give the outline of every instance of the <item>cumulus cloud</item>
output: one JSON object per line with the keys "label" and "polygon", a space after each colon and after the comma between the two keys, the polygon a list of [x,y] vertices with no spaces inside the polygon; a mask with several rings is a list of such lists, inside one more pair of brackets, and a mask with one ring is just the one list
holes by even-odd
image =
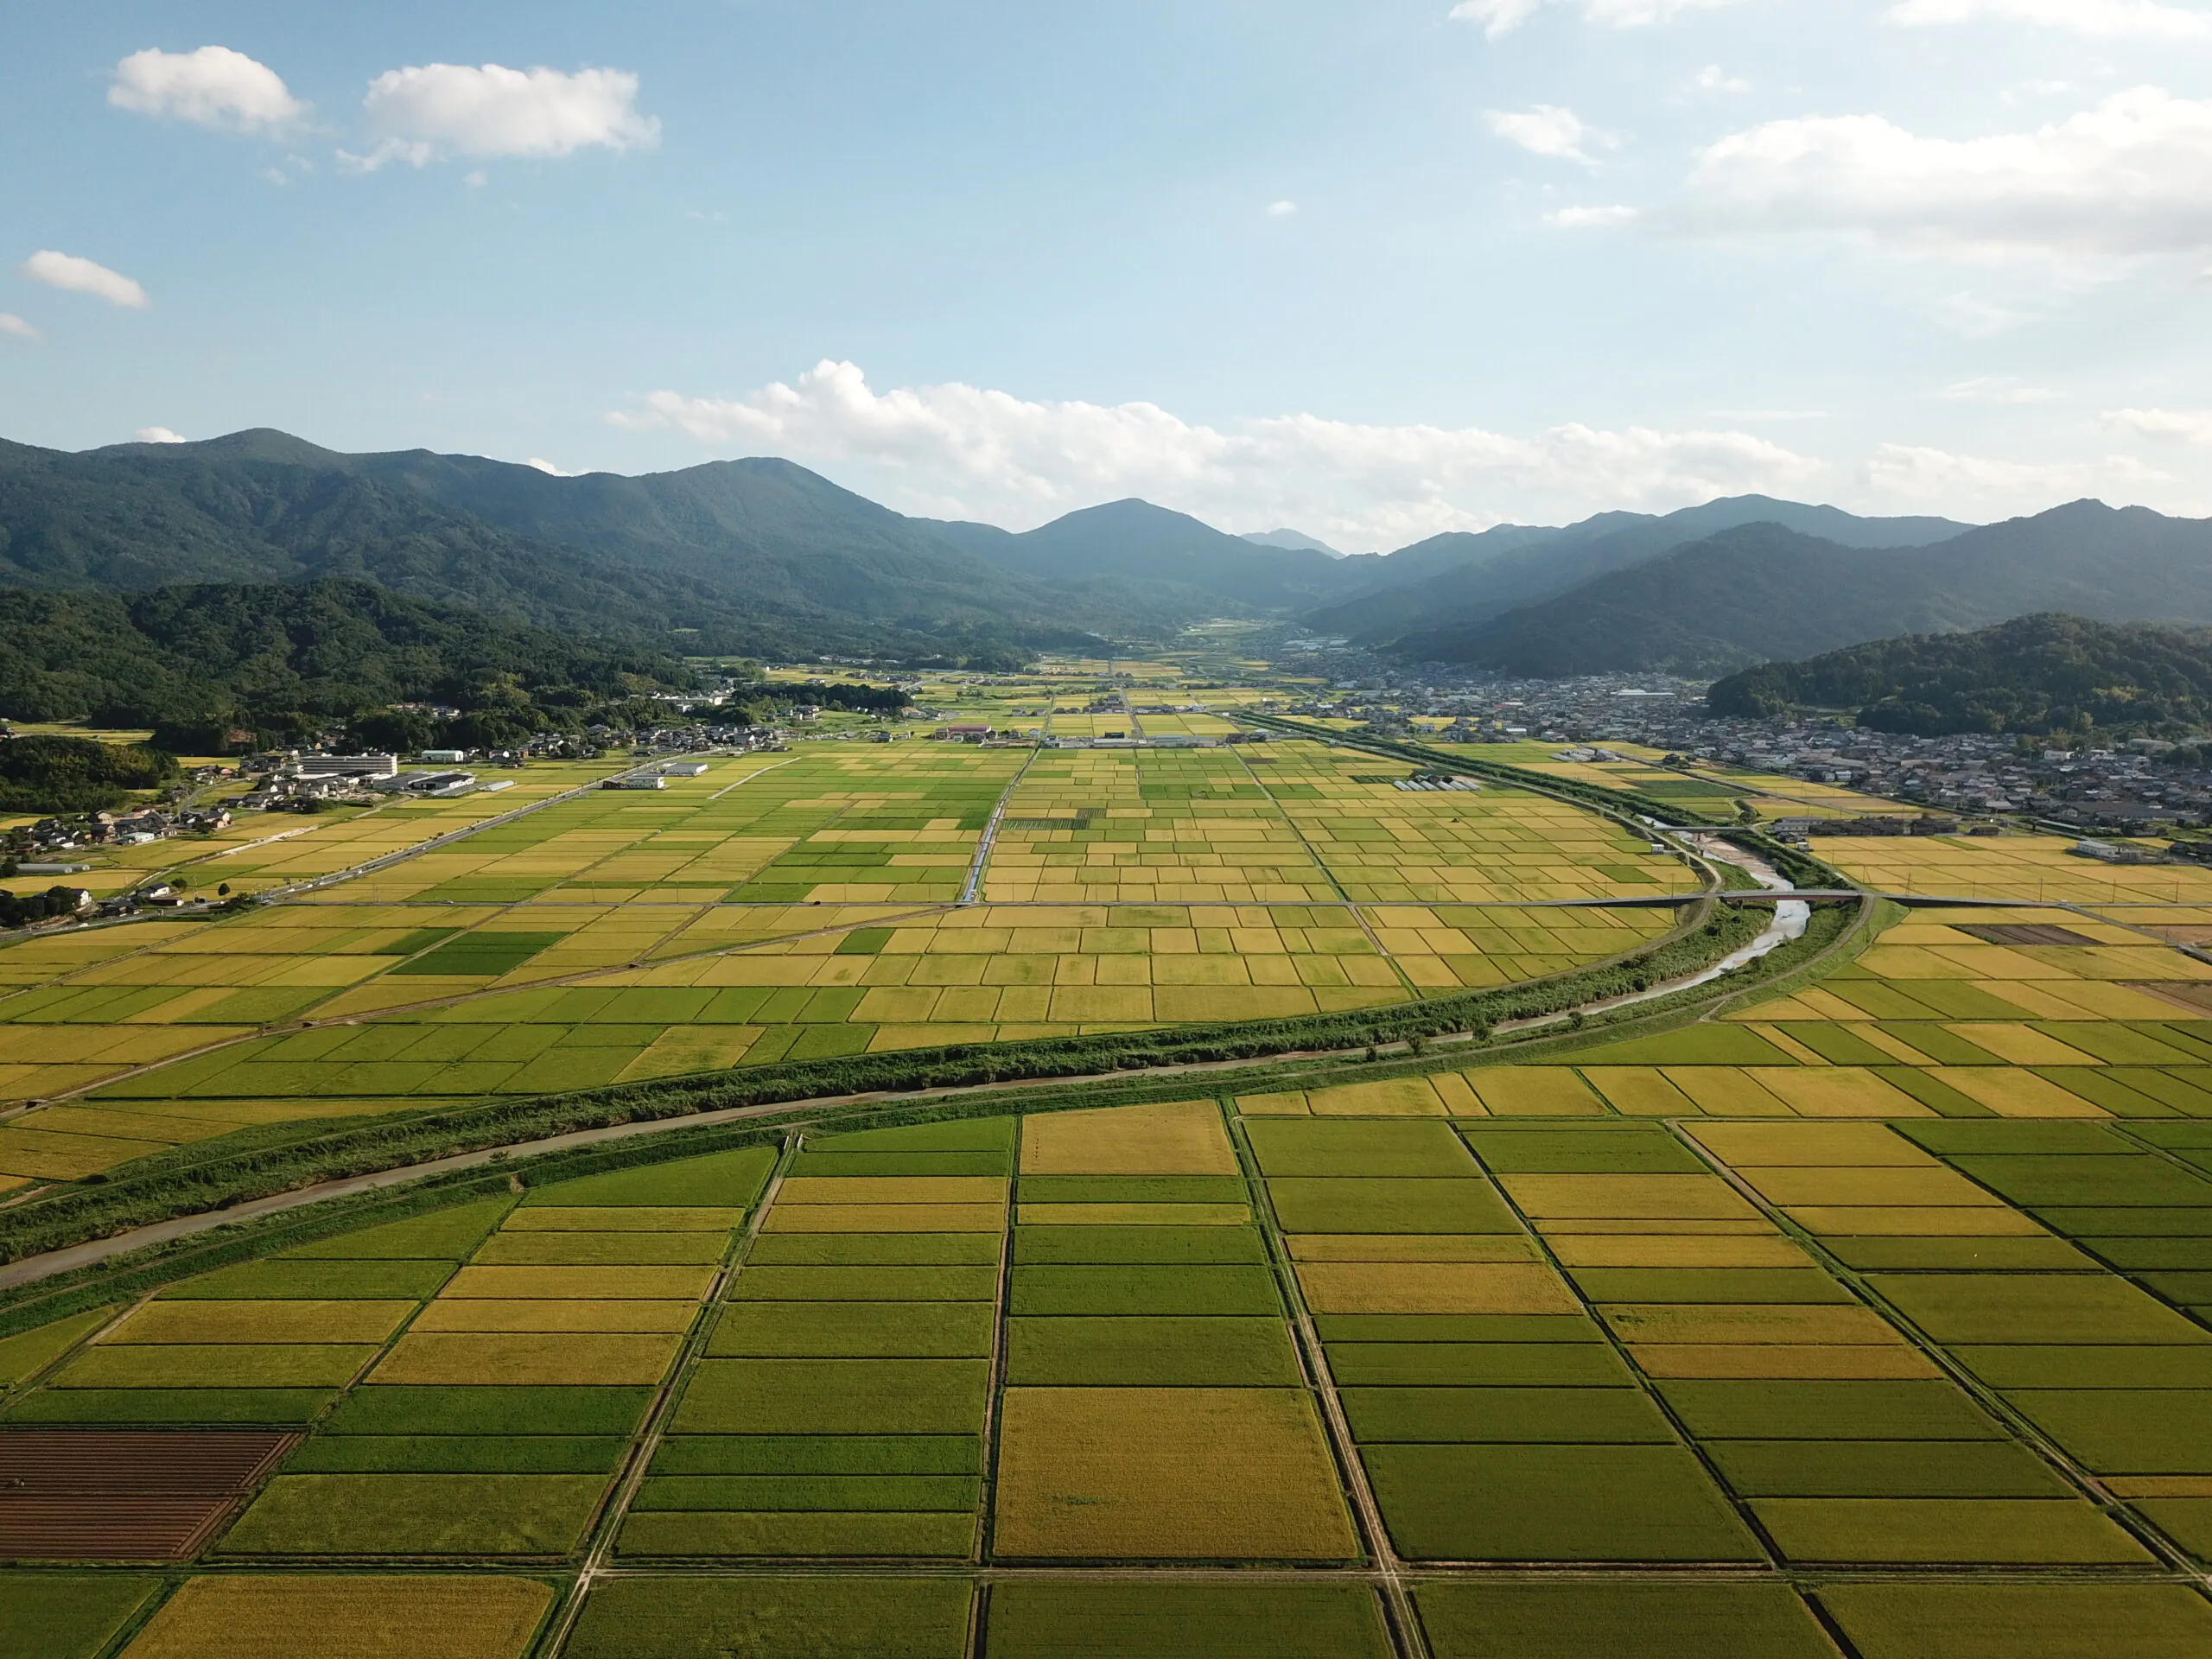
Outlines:
{"label": "cumulus cloud", "polygon": [[1876,114],[1773,121],[1723,138],[1700,153],[1682,200],[1664,215],[1675,227],[1709,232],[1847,232],[1906,251],[1985,257],[2023,253],[2078,262],[2212,249],[2212,105],[2146,86],[2117,94],[2069,118],[2027,131],[1961,140],[1920,137]]}
{"label": "cumulus cloud", "polygon": [[559,158],[588,147],[621,151],[657,144],[661,124],[635,108],[639,83],[634,73],[589,67],[571,74],[540,67],[524,71],[490,63],[478,67],[440,63],[386,71],[370,83],[364,106],[379,142],[365,155],[340,156],[357,169],[372,170],[396,160],[417,167],[447,156],[480,158]]}
{"label": "cumulus cloud", "polygon": [[43,249],[34,253],[16,267],[21,276],[59,289],[91,295],[120,307],[144,309],[149,302],[143,287],[137,282],[87,258]]}
{"label": "cumulus cloud", "polygon": [[1725,494],[1805,488],[1824,474],[1823,465],[1752,435],[1726,430],[1598,429],[1578,423],[1520,437],[1474,428],[1360,424],[1304,414],[1243,420],[1222,428],[1191,422],[1150,403],[1039,402],[958,383],[875,391],[855,364],[825,360],[796,379],[726,398],[658,391],[608,419],[626,429],[678,429],[709,445],[866,473],[868,486],[911,511],[1029,526],[1078,506],[1134,494],[1219,522],[1294,522],[1339,543],[1395,547],[1446,530],[1485,528],[1503,516],[1575,515],[1608,506],[1673,507]]}
{"label": "cumulus cloud", "polygon": [[43,339],[43,333],[21,317],[12,314],[0,313],[0,333],[12,335],[35,342]]}
{"label": "cumulus cloud", "polygon": [[1611,142],[1589,127],[1568,107],[1539,104],[1524,111],[1484,111],[1484,119],[1493,134],[1535,155],[1595,165],[1595,159],[1582,148],[1586,138],[1600,143]]}
{"label": "cumulus cloud", "polygon": [[2212,444],[2212,410],[2174,410],[2160,409],[2126,408],[2105,411],[2101,417],[2106,424],[2140,437],[2164,442],[2202,445]]}
{"label": "cumulus cloud", "polygon": [[549,475],[558,478],[572,478],[580,474],[565,470],[550,461],[539,457],[529,457],[525,463],[529,467]]}
{"label": "cumulus cloud", "polygon": [[111,105],[153,117],[183,120],[211,127],[253,131],[283,126],[304,116],[308,106],[294,98],[275,71],[249,56],[224,47],[211,45],[176,54],[153,48],[136,53],[118,61],[107,96]]}
{"label": "cumulus cloud", "polygon": [[1580,11],[1586,22],[1619,28],[1643,27],[1667,22],[1685,13],[1732,4],[1736,0],[1463,0],[1449,12],[1452,19],[1480,24],[1488,38],[1497,39],[1515,30],[1547,5],[1567,6]]}
{"label": "cumulus cloud", "polygon": [[1287,199],[1281,199],[1269,203],[1264,211],[1266,216],[1272,218],[1284,218],[1294,215],[1300,210],[1296,201]]}
{"label": "cumulus cloud", "polygon": [[134,435],[137,442],[147,443],[166,444],[182,443],[189,441],[182,435],[165,426],[154,425],[137,429]]}
{"label": "cumulus cloud", "polygon": [[1887,15],[1891,22],[1907,26],[1938,26],[1982,21],[2063,28],[2095,36],[2135,36],[2170,39],[2198,39],[2212,36],[2212,19],[2203,12],[2153,0],[1898,0]]}
{"label": "cumulus cloud", "polygon": [[1708,64],[1702,68],[1692,78],[1692,85],[1696,91],[1707,93],[1744,93],[1751,90],[1751,84],[1748,79],[1727,74],[1719,64]]}

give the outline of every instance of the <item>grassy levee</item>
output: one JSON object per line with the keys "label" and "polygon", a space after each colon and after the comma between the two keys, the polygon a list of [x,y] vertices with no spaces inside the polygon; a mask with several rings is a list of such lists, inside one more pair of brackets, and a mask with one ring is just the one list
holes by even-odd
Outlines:
{"label": "grassy levee", "polygon": [[1368,1046],[1493,1028],[1628,994],[1698,969],[1756,935],[1760,918],[1745,906],[1708,907],[1707,900],[1675,934],[1618,960],[1541,980],[1341,1014],[888,1052],[443,1109],[250,1147],[155,1155],[162,1161],[55,1190],[0,1211],[0,1261],[13,1261],[175,1217],[204,1212],[324,1180],[367,1174],[451,1155],[613,1125],[825,1097],[1086,1076],[1160,1066],[1255,1059],[1300,1052]]}
{"label": "grassy levee", "polygon": [[[1191,1079],[1130,1077],[1010,1093],[996,1090],[892,1103],[807,1105],[742,1123],[707,1125],[508,1160],[431,1177],[398,1189],[336,1198],[150,1248],[0,1294],[0,1338],[149,1294],[170,1282],[365,1227],[414,1217],[511,1190],[776,1141],[798,1128],[810,1134],[897,1127],[957,1118],[1095,1109],[1186,1097],[1194,1091]],[[1495,1063],[1557,1060],[1597,1045],[1679,1027],[1752,995],[1766,997],[1813,981],[1853,957],[1901,912],[1895,906],[1817,907],[1805,937],[1782,946],[1741,975],[1588,1019],[1422,1055],[1402,1049],[1389,1058],[1302,1059],[1209,1077],[1202,1092],[1234,1093],[1389,1079]]]}
{"label": "grassy levee", "polygon": [[1623,812],[1634,812],[1672,826],[1716,827],[1734,823],[1735,819],[1712,817],[1692,808],[1630,791],[1610,789],[1574,779],[1557,778],[1505,764],[1445,753],[1420,744],[1338,731],[1277,716],[1241,712],[1243,720],[1291,735],[1345,746],[1405,760],[1438,771],[1483,778],[1573,802],[1617,817]]}

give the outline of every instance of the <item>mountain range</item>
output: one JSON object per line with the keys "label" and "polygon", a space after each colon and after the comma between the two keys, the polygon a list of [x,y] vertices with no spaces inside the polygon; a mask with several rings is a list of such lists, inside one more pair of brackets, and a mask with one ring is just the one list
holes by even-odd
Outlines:
{"label": "mountain range", "polygon": [[1316,631],[1376,644],[1421,626],[1459,626],[1553,597],[1580,584],[1724,531],[1753,524],[1771,524],[1848,547],[1882,548],[1925,545],[1959,534],[1970,526],[1936,518],[1862,518],[1830,506],[1808,506],[1755,494],[1722,499],[1660,517],[1613,511],[1558,529],[1504,524],[1480,533],[1447,532],[1388,556],[1350,560],[1367,579],[1367,591],[1343,604],[1317,611],[1304,620]]}
{"label": "mountain range", "polygon": [[1029,531],[904,516],[780,459],[725,461],[649,476],[559,476],[527,466],[422,450],[346,455],[265,429],[194,443],[121,445],[76,454],[0,442],[0,588],[140,590],[179,584],[359,582],[523,625],[594,634],[638,649],[790,657],[833,652],[919,664],[1014,664],[1041,647],[1167,640],[1191,621],[1224,616],[1278,620],[1415,661],[1538,676],[1622,670],[1710,674],[1895,634],[1969,628],[2030,612],[2061,609],[2110,620],[2212,621],[2212,524],[2086,502],[1980,528],[1936,518],[1872,518],[1757,495],[1726,498],[1666,515],[1608,512],[1564,527],[1511,525],[1437,536],[1389,554],[1344,555],[1294,530],[1236,536],[1137,499],[1087,507]]}
{"label": "mountain range", "polygon": [[1614,671],[1659,671],[1710,677],[1765,660],[1800,658],[1888,636],[1969,629],[2035,612],[2063,611],[2101,620],[2212,623],[2212,522],[2169,518],[2146,509],[2079,501],[2035,516],[1974,529],[1922,546],[1853,547],[1766,522],[1744,524],[1573,585],[1539,602],[1399,634],[1390,649],[1405,658],[1478,666],[1536,678]]}

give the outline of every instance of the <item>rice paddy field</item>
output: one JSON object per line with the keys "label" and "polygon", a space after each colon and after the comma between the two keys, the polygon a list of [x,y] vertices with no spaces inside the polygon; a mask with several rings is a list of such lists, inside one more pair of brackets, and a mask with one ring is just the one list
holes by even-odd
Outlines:
{"label": "rice paddy field", "polygon": [[[1134,1105],[969,1096],[890,1128],[865,1115],[573,1178],[491,1179],[456,1200],[192,1273],[0,1340],[0,1649],[54,1659],[416,1656],[603,1659],[890,1655],[920,1659],[1613,1659],[1620,1654],[1803,1659],[2196,1659],[2212,1646],[2212,901],[2187,869],[2113,870],[2016,837],[1820,843],[1867,886],[1956,901],[1902,906],[1856,954],[1644,1033],[1152,1080]],[[340,1117],[902,1045],[1356,1007],[1539,977],[1656,938],[1688,870],[1592,816],[1516,790],[1404,791],[1391,764],[1314,743],[1245,752],[826,746],[726,761],[659,792],[588,794],[235,919],[70,934],[0,950],[8,1089],[45,1102],[0,1125],[0,1166],[22,1183],[68,1181],[188,1140],[318,1114]]]}
{"label": "rice paddy field", "polygon": [[[2150,991],[2084,975],[2031,978],[2002,955],[2082,947],[1986,944],[1965,934],[1878,947],[1817,990],[1551,1066],[1476,1065],[1323,1089],[827,1133],[531,1186],[279,1251],[1,1344],[2,1605],[42,1655],[400,1654],[434,1618],[458,1651],[490,1655],[1608,1655],[1625,1650],[1897,1659],[2200,1654],[2212,1640],[2212,1030]],[[2035,982],[2106,1003],[2076,1019],[1957,1020],[1946,999]],[[1974,977],[1918,975],[1885,950],[1993,953]]]}
{"label": "rice paddy field", "polygon": [[[806,744],[792,753],[724,758],[658,791],[579,790],[564,772],[532,785],[544,804],[514,817],[511,792],[378,811],[217,849],[206,862],[238,877],[298,884],[250,915],[219,921],[154,921],[31,938],[0,951],[0,1100],[23,1107],[0,1124],[0,1182],[76,1180],[172,1146],[294,1119],[341,1118],[868,1051],[1340,1011],[1539,977],[1624,953],[1676,925],[1670,908],[1604,904],[1690,892],[1690,870],[1595,815],[1512,788],[1427,795],[1395,790],[1371,760],[1313,744],[1281,743],[1249,763],[1237,751],[987,749],[918,741],[893,746]],[[309,886],[435,836],[429,849]]]}

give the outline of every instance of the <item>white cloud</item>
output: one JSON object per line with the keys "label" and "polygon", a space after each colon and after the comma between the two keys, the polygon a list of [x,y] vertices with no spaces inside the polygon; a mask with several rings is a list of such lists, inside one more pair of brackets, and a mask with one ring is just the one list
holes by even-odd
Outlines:
{"label": "white cloud", "polygon": [[1640,218],[1639,209],[1629,206],[1615,204],[1597,206],[1572,207],[1548,212],[1544,216],[1547,223],[1556,227],[1567,229],[1599,228],[1626,224]]}
{"label": "white cloud", "polygon": [[1287,199],[1281,199],[1269,203],[1264,211],[1268,218],[1284,218],[1295,215],[1300,210],[1298,202]]}
{"label": "white cloud", "polygon": [[1692,84],[1696,90],[1706,92],[1744,93],[1752,90],[1749,79],[1728,75],[1719,64],[1709,64],[1700,70],[1693,79]]}
{"label": "white cloud", "polygon": [[280,77],[267,66],[230,48],[209,44],[189,53],[173,54],[150,48],[120,59],[107,94],[111,105],[153,117],[185,120],[210,127],[252,131],[283,126],[305,115],[308,106],[293,97]]}
{"label": "white cloud", "polygon": [[1916,136],[1877,114],[1774,121],[1723,138],[1701,152],[1683,200],[1665,216],[1681,228],[1713,232],[1845,232],[1910,251],[1982,257],[2024,253],[2074,262],[2212,249],[2212,105],[2146,86],[2115,95],[2072,118],[2024,132],[1960,140]]}
{"label": "white cloud", "polygon": [[6,313],[0,313],[0,333],[12,335],[35,342],[44,339],[41,332],[20,316]]}
{"label": "white cloud", "polygon": [[1295,523],[1340,545],[1397,546],[1446,530],[1484,528],[1508,514],[1575,516],[1605,506],[1677,506],[1724,494],[1806,488],[1824,474],[1823,465],[1758,437],[1735,431],[1603,430],[1567,423],[1523,438],[1468,427],[1359,425],[1305,413],[1206,426],[1147,403],[1037,402],[959,383],[875,391],[855,365],[825,360],[791,384],[775,383],[735,397],[692,397],[662,390],[608,418],[626,429],[678,429],[715,448],[769,454],[865,474],[867,486],[908,511],[1031,525],[1074,508],[1133,493],[1221,523]]}
{"label": "white cloud", "polygon": [[2202,445],[2212,444],[2212,410],[2177,410],[2127,408],[2105,411],[2101,417],[2105,423],[2144,438]]}
{"label": "white cloud", "polygon": [[1594,165],[1596,160],[1581,148],[1586,138],[1605,144],[1611,141],[1591,129],[1568,107],[1539,104],[1524,111],[1484,111],[1484,120],[1495,135],[1535,155]]}
{"label": "white cloud", "polygon": [[2140,36],[2171,39],[2198,39],[2212,36],[2212,18],[2204,12],[2155,0],[1898,0],[1887,15],[1890,22],[1906,26],[1937,26],[1982,21],[2063,28],[2094,36]]}
{"label": "white cloud", "polygon": [[1482,24],[1486,36],[1493,40],[1519,27],[1537,11],[1544,0],[1462,0],[1448,14],[1454,20]]}
{"label": "white cloud", "polygon": [[1520,27],[1546,4],[1568,6],[1579,10],[1586,22],[1619,28],[1642,27],[1668,22],[1685,13],[1735,3],[1735,0],[1463,0],[1449,12],[1452,19],[1481,24],[1488,39],[1497,39]]}
{"label": "white cloud", "polygon": [[571,74],[540,67],[523,72],[491,63],[477,67],[440,63],[388,71],[370,82],[364,105],[380,142],[365,156],[341,153],[341,159],[359,170],[372,170],[395,160],[419,167],[442,156],[557,158],[592,146],[621,152],[657,143],[660,122],[636,111],[639,76],[624,71],[587,67]]}
{"label": "white cloud", "polygon": [[580,475],[565,470],[552,462],[542,458],[532,456],[528,459],[525,465],[549,475],[558,478],[569,478]]}
{"label": "white cloud", "polygon": [[49,250],[41,250],[34,253],[16,267],[20,276],[60,289],[91,295],[126,308],[145,308],[149,302],[140,283],[92,260]]}
{"label": "white cloud", "polygon": [[1943,400],[2005,406],[2040,404],[2061,399],[2065,395],[2052,389],[2026,384],[2012,376],[1977,377],[1945,386],[1938,394]]}
{"label": "white cloud", "polygon": [[188,442],[183,435],[165,426],[154,425],[138,429],[134,435],[136,441],[145,443],[165,444],[183,443]]}
{"label": "white cloud", "polygon": [[1864,483],[1883,494],[1915,502],[1940,504],[1953,511],[2037,512],[2060,501],[2100,493],[2125,493],[2148,483],[2171,483],[2171,478],[2126,455],[2110,454],[2097,461],[2050,464],[2027,464],[1962,455],[1929,447],[1886,443],[1880,445],[1864,469]]}

